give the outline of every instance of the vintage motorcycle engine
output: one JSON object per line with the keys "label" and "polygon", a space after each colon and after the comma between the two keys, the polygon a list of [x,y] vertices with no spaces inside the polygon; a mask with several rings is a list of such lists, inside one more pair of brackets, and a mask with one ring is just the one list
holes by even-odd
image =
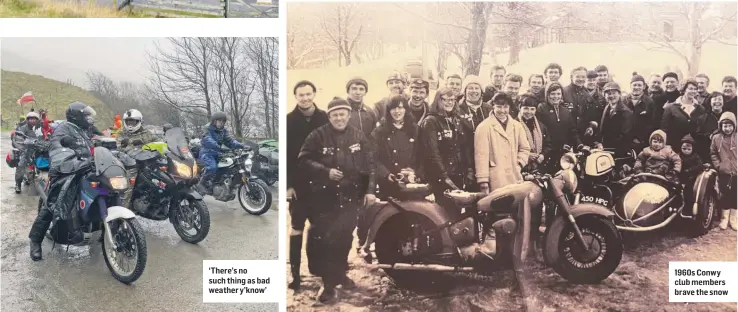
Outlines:
{"label": "vintage motorcycle engine", "polygon": [[213,196],[216,200],[223,201],[229,201],[235,198],[235,194],[230,190],[232,189],[231,178],[230,176],[226,176],[216,184],[214,184],[213,189]]}
{"label": "vintage motorcycle engine", "polygon": [[664,222],[665,214],[668,210],[664,208],[661,212],[653,215],[648,218],[636,221],[634,221],[658,209],[666,203],[670,196],[669,191],[660,185],[646,182],[638,184],[628,190],[623,199],[616,207],[615,211],[616,215],[627,223],[633,222],[633,225],[644,227],[651,226]]}

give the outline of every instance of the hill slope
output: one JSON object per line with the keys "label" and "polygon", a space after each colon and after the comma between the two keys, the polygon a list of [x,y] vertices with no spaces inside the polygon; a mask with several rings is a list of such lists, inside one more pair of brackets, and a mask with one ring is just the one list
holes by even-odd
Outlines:
{"label": "hill slope", "polygon": [[20,115],[25,115],[34,104],[30,102],[22,107],[15,102],[25,93],[31,91],[35,97],[37,109],[46,108],[49,112],[49,117],[53,119],[63,119],[66,106],[75,101],[81,101],[93,107],[99,116],[95,119],[99,121],[102,127],[107,127],[112,121],[114,116],[111,110],[107,108],[105,104],[84,89],[62,82],[46,78],[42,76],[2,70],[0,74],[1,78],[0,88],[2,117],[5,122],[17,122]]}

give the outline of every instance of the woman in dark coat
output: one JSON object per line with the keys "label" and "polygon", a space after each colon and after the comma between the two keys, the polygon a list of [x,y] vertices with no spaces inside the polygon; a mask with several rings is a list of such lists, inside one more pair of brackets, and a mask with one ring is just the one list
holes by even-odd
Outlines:
{"label": "woman in dark coat", "polygon": [[575,147],[582,143],[578,135],[576,121],[567,109],[563,105],[563,89],[560,83],[551,83],[546,90],[546,102],[539,105],[536,111],[536,116],[539,122],[544,125],[550,134],[551,148],[550,156],[553,161],[550,162],[549,170],[553,172],[558,171],[558,160],[563,154],[563,146],[567,145]]}
{"label": "woman in dark coat", "polygon": [[667,144],[675,148],[681,145],[680,139],[689,134],[695,139],[695,151],[702,159],[708,159],[709,155],[710,134],[706,122],[708,112],[700,105],[696,99],[697,91],[697,81],[690,79],[685,82],[681,90],[682,95],[673,102],[667,104],[661,122],[661,129],[667,133]]}
{"label": "woman in dark coat", "polygon": [[397,95],[389,99],[385,115],[379,126],[372,133],[372,138],[375,143],[375,160],[377,168],[377,181],[380,197],[397,196],[398,187],[394,180],[403,169],[411,169],[417,173],[416,155],[419,127],[416,123],[413,116],[408,112],[409,108],[407,99],[403,96]]}
{"label": "woman in dark coat", "polygon": [[466,133],[458,116],[457,105],[453,91],[448,88],[443,88],[437,92],[434,100],[430,107],[429,115],[421,122],[419,136],[421,144],[419,158],[422,168],[423,175],[433,190],[436,202],[445,207],[452,207],[444,203],[445,198],[443,192],[449,189],[462,189],[466,184],[473,185],[475,181],[473,170],[473,157],[461,146],[468,141],[467,136],[472,134]]}

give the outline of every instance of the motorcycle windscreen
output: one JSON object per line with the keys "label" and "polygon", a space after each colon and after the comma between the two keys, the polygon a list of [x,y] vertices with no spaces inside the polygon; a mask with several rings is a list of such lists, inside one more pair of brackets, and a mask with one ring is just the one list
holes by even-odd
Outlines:
{"label": "motorcycle windscreen", "polygon": [[125,168],[122,162],[115,157],[111,151],[104,147],[96,147],[94,150],[94,160],[96,171],[96,176],[102,176],[106,178],[119,177],[125,177],[126,173]]}
{"label": "motorcycle windscreen", "polygon": [[664,187],[654,183],[647,182],[638,184],[631,188],[624,197],[622,203],[616,212],[619,216],[625,220],[632,220],[637,226],[650,226],[658,224],[663,221],[663,215],[660,213],[656,213],[647,218],[635,222],[636,220],[653,212],[661,207],[669,199],[669,191]]}
{"label": "motorcycle windscreen", "polygon": [[185,134],[181,128],[172,128],[166,132],[165,137],[165,141],[168,146],[168,150],[180,158],[187,160],[192,160],[193,156],[188,145]]}

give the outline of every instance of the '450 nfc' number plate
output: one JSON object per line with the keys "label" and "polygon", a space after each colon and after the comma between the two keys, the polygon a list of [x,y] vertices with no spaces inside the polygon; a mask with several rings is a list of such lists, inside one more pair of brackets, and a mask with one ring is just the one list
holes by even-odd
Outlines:
{"label": "'450 nfc' number plate", "polygon": [[581,202],[584,203],[593,203],[607,207],[608,207],[608,201],[604,199],[598,197],[590,196],[582,196],[581,198]]}

